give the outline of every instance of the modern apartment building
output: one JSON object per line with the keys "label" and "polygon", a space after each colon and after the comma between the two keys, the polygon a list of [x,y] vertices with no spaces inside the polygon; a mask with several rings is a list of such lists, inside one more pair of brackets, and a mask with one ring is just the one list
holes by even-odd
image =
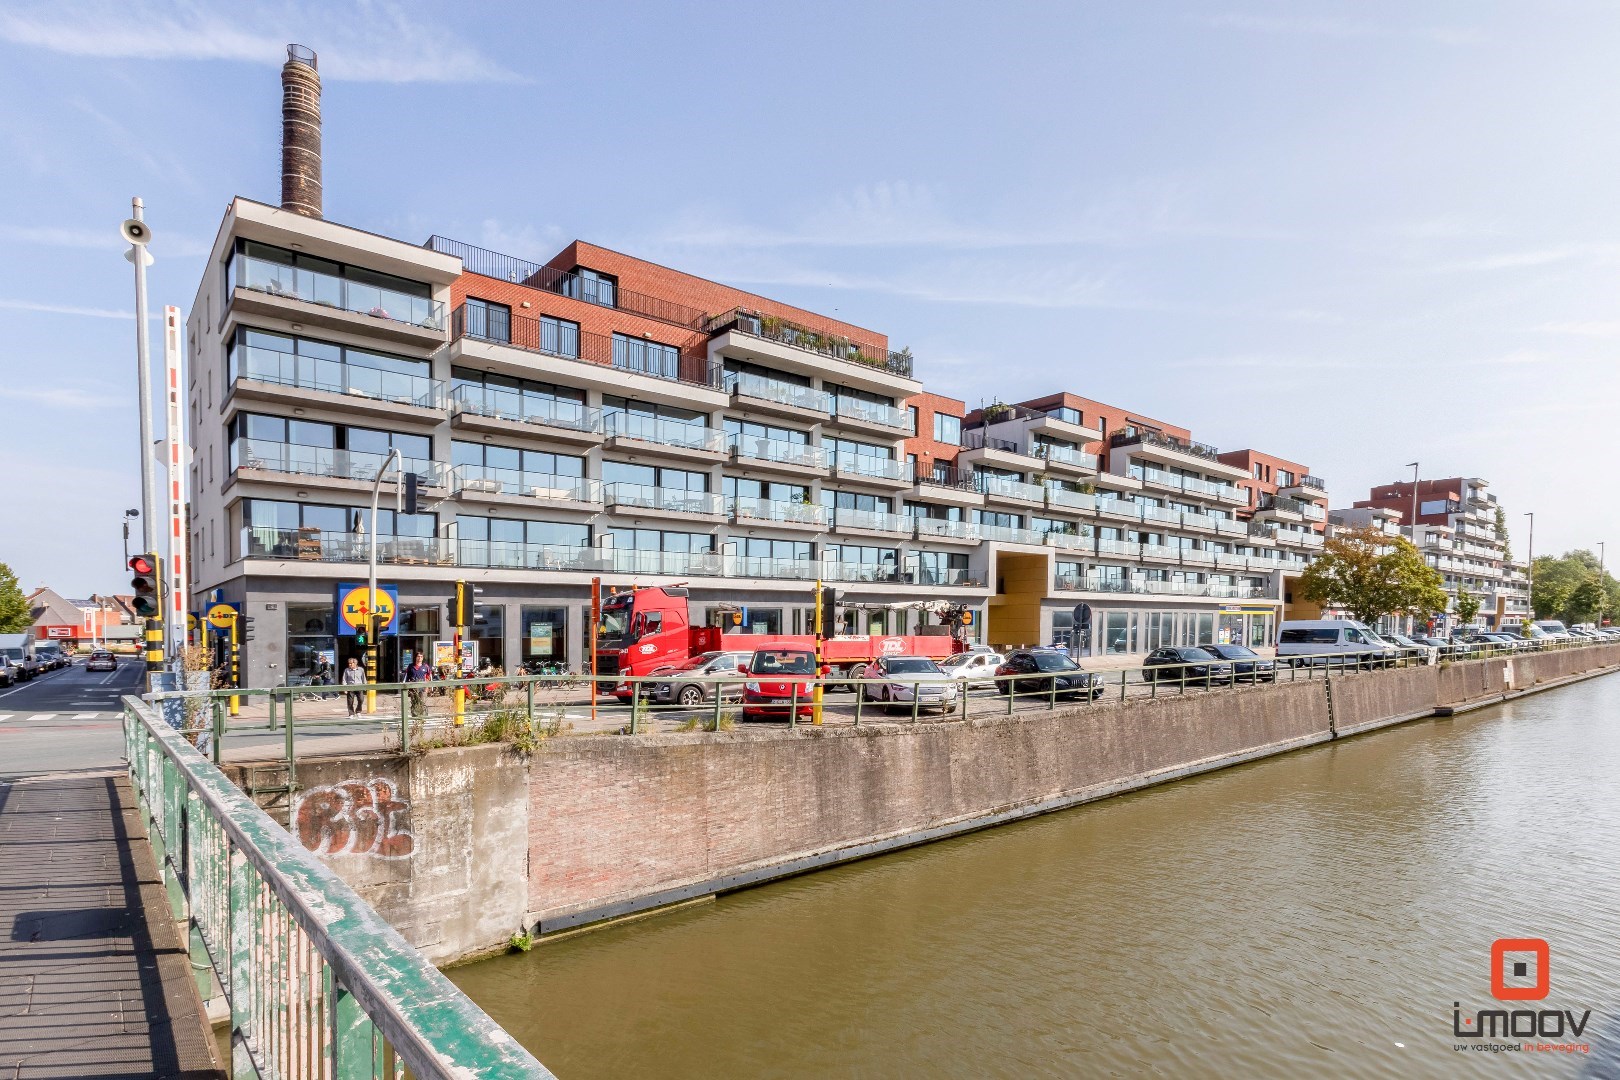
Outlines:
{"label": "modern apartment building", "polygon": [[[1002,646],[1084,638],[1089,652],[1140,653],[1168,644],[1224,640],[1264,644],[1273,638],[1285,586],[1321,539],[1307,512],[1282,499],[1315,503],[1306,468],[1246,451],[1234,462],[1175,426],[1069,393],[976,409],[923,389],[910,354],[881,333],[577,240],[540,263],[436,236],[419,246],[323,220],[317,149],[288,143],[281,208],[239,198],[226,211],[189,316],[192,568],[199,608],[216,599],[239,604],[255,626],[244,662],[251,685],[298,680],[320,652],[340,663],[357,649],[339,610],[374,552],[399,616],[380,656],[383,674],[449,636],[444,605],[459,578],[482,588],[474,637],[481,655],[504,667],[586,663],[592,579],[608,588],[685,583],[695,620],[764,634],[811,631],[814,580],[838,583],[844,597],[839,631],[866,635],[945,631],[921,604],[942,598],[975,611],[974,636]],[[308,135],[314,58],[294,51],[285,70],[289,141]],[[394,451],[420,483],[420,506],[406,514],[387,481],[373,523],[372,484]]]}
{"label": "modern apartment building", "polygon": [[1428,564],[1441,572],[1451,604],[1454,622],[1458,593],[1466,591],[1480,601],[1480,611],[1473,624],[1495,630],[1520,625],[1529,612],[1528,578],[1525,566],[1511,562],[1497,496],[1487,490],[1489,482],[1479,478],[1457,477],[1418,482],[1415,492],[1412,481],[1395,482],[1372,489],[1367,499],[1356,501],[1350,509],[1333,512],[1335,519],[1347,526],[1379,523],[1386,532],[1394,520],[1407,523],[1400,531],[1416,544]]}

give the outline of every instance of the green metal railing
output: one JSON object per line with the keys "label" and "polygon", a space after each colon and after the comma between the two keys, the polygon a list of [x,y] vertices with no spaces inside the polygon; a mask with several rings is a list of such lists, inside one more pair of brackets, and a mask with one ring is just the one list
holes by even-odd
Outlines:
{"label": "green metal railing", "polygon": [[344,883],[253,803],[146,702],[127,696],[123,701],[127,761],[176,920],[189,922],[195,967],[209,968],[230,1009],[232,1072],[235,1077],[338,1080],[395,1078],[552,1077],[551,1073],[456,988]]}

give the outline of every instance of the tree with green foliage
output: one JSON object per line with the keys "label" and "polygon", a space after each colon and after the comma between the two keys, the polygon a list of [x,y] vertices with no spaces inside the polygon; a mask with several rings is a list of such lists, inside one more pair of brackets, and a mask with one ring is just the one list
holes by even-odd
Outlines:
{"label": "tree with green foliage", "polygon": [[1561,556],[1541,556],[1535,559],[1531,603],[1536,619],[1559,619],[1569,625],[1595,621],[1604,613],[1612,617],[1620,608],[1615,605],[1620,599],[1620,585],[1592,553],[1583,549],[1569,552]]}
{"label": "tree with green foliage", "polygon": [[1502,545],[1504,561],[1511,564],[1512,558],[1509,533],[1505,511],[1499,504],[1495,512],[1495,521],[1494,525],[1495,537]]}
{"label": "tree with green foliage", "polygon": [[1478,614],[1481,607],[1481,603],[1478,597],[1466,590],[1459,590],[1455,602],[1456,613],[1460,624],[1464,626],[1471,625]]}
{"label": "tree with green foliage", "polygon": [[23,633],[33,624],[32,612],[15,574],[8,564],[0,563],[0,633]]}
{"label": "tree with green foliage", "polygon": [[1338,531],[1324,543],[1323,552],[1302,574],[1299,587],[1303,596],[1312,602],[1345,609],[1358,621],[1370,624],[1385,615],[1410,615],[1421,619],[1445,610],[1448,602],[1440,573],[1425,563],[1419,550],[1408,540],[1365,527]]}

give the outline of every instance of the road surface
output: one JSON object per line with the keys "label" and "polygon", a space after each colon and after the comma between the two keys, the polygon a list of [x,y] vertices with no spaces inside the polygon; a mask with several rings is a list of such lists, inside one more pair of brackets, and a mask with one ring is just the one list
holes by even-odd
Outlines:
{"label": "road surface", "polygon": [[30,681],[0,691],[0,780],[52,772],[121,766],[123,750],[120,698],[125,694],[138,693],[143,681],[143,666],[137,661],[121,658],[116,672],[87,672],[81,657],[72,666],[43,674]]}

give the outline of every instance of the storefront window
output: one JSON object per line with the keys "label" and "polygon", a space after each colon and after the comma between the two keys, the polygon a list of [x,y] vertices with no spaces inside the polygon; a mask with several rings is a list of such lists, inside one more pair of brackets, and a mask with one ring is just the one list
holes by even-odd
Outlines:
{"label": "storefront window", "polygon": [[486,659],[491,666],[505,670],[504,635],[504,605],[477,605],[476,614],[482,618],[469,628],[470,637],[477,642],[477,662],[480,669],[485,666]]}
{"label": "storefront window", "polygon": [[308,685],[314,677],[319,659],[323,661],[332,672],[331,681],[336,683],[336,669],[339,662],[335,632],[335,609],[329,605],[287,605],[287,651],[285,671],[288,685]]}
{"label": "storefront window", "polygon": [[523,664],[533,673],[540,664],[568,666],[568,652],[566,645],[567,608],[524,606],[521,610],[520,642]]}
{"label": "storefront window", "polygon": [[746,609],[746,616],[740,632],[751,634],[767,634],[778,635],[783,633],[783,610],[779,608],[757,608],[750,606]]}
{"label": "storefront window", "polygon": [[1121,654],[1129,652],[1127,612],[1108,612],[1105,618],[1104,641],[1104,651],[1109,654]]}

